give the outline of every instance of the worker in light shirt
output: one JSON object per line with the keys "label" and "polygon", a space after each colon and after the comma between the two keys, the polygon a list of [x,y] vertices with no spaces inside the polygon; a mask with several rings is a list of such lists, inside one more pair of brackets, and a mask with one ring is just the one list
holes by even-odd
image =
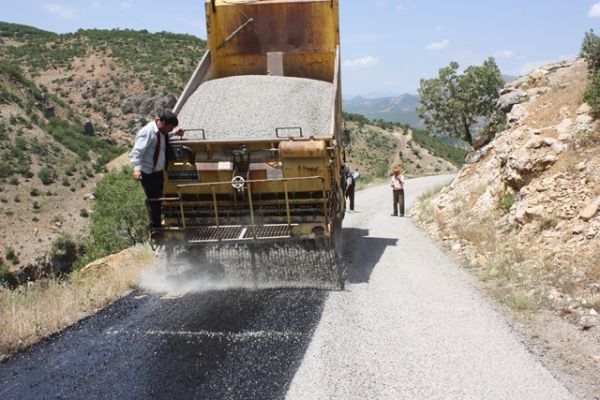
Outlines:
{"label": "worker in light shirt", "polygon": [[144,126],[136,135],[134,146],[130,153],[129,157],[134,169],[133,176],[133,180],[140,181],[147,197],[147,205],[150,211],[151,223],[152,228],[161,228],[161,203],[157,199],[162,198],[163,186],[163,173],[168,163],[167,154],[168,141],[171,135],[183,136],[184,131],[180,129],[176,132],[172,132],[178,125],[178,121],[177,117],[173,112],[166,110],[153,121]]}
{"label": "worker in light shirt", "polygon": [[[391,186],[393,190],[393,212],[392,216],[404,216],[405,211],[404,200],[404,177],[401,173],[401,168],[398,166],[393,169],[393,175],[391,179]],[[400,214],[398,214],[398,206],[399,204]]]}

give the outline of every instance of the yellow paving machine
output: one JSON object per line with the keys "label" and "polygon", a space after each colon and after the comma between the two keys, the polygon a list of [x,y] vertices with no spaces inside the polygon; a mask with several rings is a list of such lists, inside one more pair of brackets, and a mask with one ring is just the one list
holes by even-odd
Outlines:
{"label": "yellow paving machine", "polygon": [[160,199],[162,210],[162,226],[151,231],[152,242],[167,249],[167,255],[178,249],[194,253],[197,261],[225,264],[248,265],[248,277],[253,280],[295,285],[343,288],[342,225],[345,209],[341,178],[348,136],[342,129],[338,0],[207,0],[205,4],[208,48],[174,108],[185,134],[183,138],[169,141],[168,158],[163,195]]}

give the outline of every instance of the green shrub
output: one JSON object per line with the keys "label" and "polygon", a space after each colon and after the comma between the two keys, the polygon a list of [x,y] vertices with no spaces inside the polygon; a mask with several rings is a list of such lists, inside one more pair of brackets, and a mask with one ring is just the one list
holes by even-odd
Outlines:
{"label": "green shrub", "polygon": [[40,195],[40,191],[36,188],[32,188],[30,191],[30,196],[35,197],[39,196]]}
{"label": "green shrub", "polygon": [[588,87],[585,92],[584,97],[585,102],[590,105],[591,109],[591,115],[595,118],[600,118],[600,72],[596,72],[592,77],[591,81]]}
{"label": "green shrub", "polygon": [[77,245],[70,235],[62,235],[55,240],[52,245],[50,256],[52,264],[56,272],[63,273],[69,272],[72,268],[77,258]]}
{"label": "green shrub", "polygon": [[0,286],[4,286],[13,287],[17,285],[16,279],[13,273],[11,272],[9,267],[7,266],[2,258],[0,258]]}
{"label": "green shrub", "polygon": [[38,173],[38,177],[42,182],[45,185],[49,185],[53,183],[57,176],[55,171],[47,167],[42,167]]}
{"label": "green shrub", "polygon": [[83,218],[88,218],[89,216],[89,212],[85,209],[80,209],[80,216]]}
{"label": "green shrub", "polygon": [[119,251],[133,245],[147,241],[148,233],[148,227],[147,212],[144,204],[145,196],[141,185],[131,179],[132,169],[125,168],[119,172],[110,172],[105,175],[98,185],[95,191],[96,200],[91,215],[91,223],[90,236],[85,240],[83,257],[77,262],[77,266],[82,266],[94,260]]}
{"label": "green shrub", "polygon": [[584,39],[582,43],[580,55],[588,62],[588,67],[591,74],[596,74],[600,69],[600,37],[594,34],[594,30],[590,30],[589,32],[586,32]]}
{"label": "green shrub", "polygon": [[510,193],[502,193],[498,198],[498,200],[497,204],[499,208],[508,211],[512,206],[515,202],[515,199],[514,194]]}
{"label": "green shrub", "polygon": [[5,256],[8,261],[13,260],[16,256],[15,250],[11,247],[6,247],[5,250]]}
{"label": "green shrub", "polygon": [[591,108],[591,113],[594,118],[600,118],[600,37],[594,34],[593,30],[591,30],[586,33],[582,45],[580,55],[587,61],[589,70],[591,77],[590,83],[584,95],[585,102],[589,104]]}

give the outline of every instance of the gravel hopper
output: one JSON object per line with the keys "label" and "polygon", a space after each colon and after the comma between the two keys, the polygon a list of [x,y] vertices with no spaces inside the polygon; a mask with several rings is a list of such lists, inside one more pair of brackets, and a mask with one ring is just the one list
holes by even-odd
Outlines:
{"label": "gravel hopper", "polygon": [[246,266],[247,278],[273,285],[294,285],[343,288],[344,281],[341,257],[341,230],[345,207],[339,180],[348,136],[342,131],[338,10],[338,0],[206,0],[208,49],[181,95],[174,109],[186,134],[182,140],[170,140],[163,198],[153,200],[161,202],[163,219],[161,228],[152,230],[152,242],[172,254],[179,249],[227,270],[233,265]]}

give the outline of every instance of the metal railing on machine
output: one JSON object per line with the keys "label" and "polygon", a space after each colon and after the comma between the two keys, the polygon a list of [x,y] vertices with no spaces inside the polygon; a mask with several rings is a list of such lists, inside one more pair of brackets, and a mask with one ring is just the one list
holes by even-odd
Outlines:
{"label": "metal railing on machine", "polygon": [[[321,176],[313,176],[309,177],[286,178],[274,179],[267,179],[223,182],[194,183],[177,185],[178,197],[172,197],[157,199],[163,202],[177,202],[179,206],[179,211],[182,230],[187,228],[186,215],[184,204],[184,195],[183,191],[190,188],[209,187],[212,195],[212,211],[214,215],[215,226],[218,230],[221,226],[217,195],[217,187],[225,185],[232,185],[237,191],[246,191],[247,195],[248,207],[250,215],[250,227],[253,239],[257,239],[257,233],[260,228],[256,223],[256,215],[253,202],[253,185],[264,183],[273,184],[281,184],[284,195],[284,201],[286,213],[286,221],[288,228],[292,227],[291,207],[290,194],[288,183],[291,182],[318,180],[321,184],[321,196],[320,200],[324,221],[329,220],[327,202],[327,190],[325,186],[325,178]],[[326,231],[329,235],[329,227],[326,225]]]}

